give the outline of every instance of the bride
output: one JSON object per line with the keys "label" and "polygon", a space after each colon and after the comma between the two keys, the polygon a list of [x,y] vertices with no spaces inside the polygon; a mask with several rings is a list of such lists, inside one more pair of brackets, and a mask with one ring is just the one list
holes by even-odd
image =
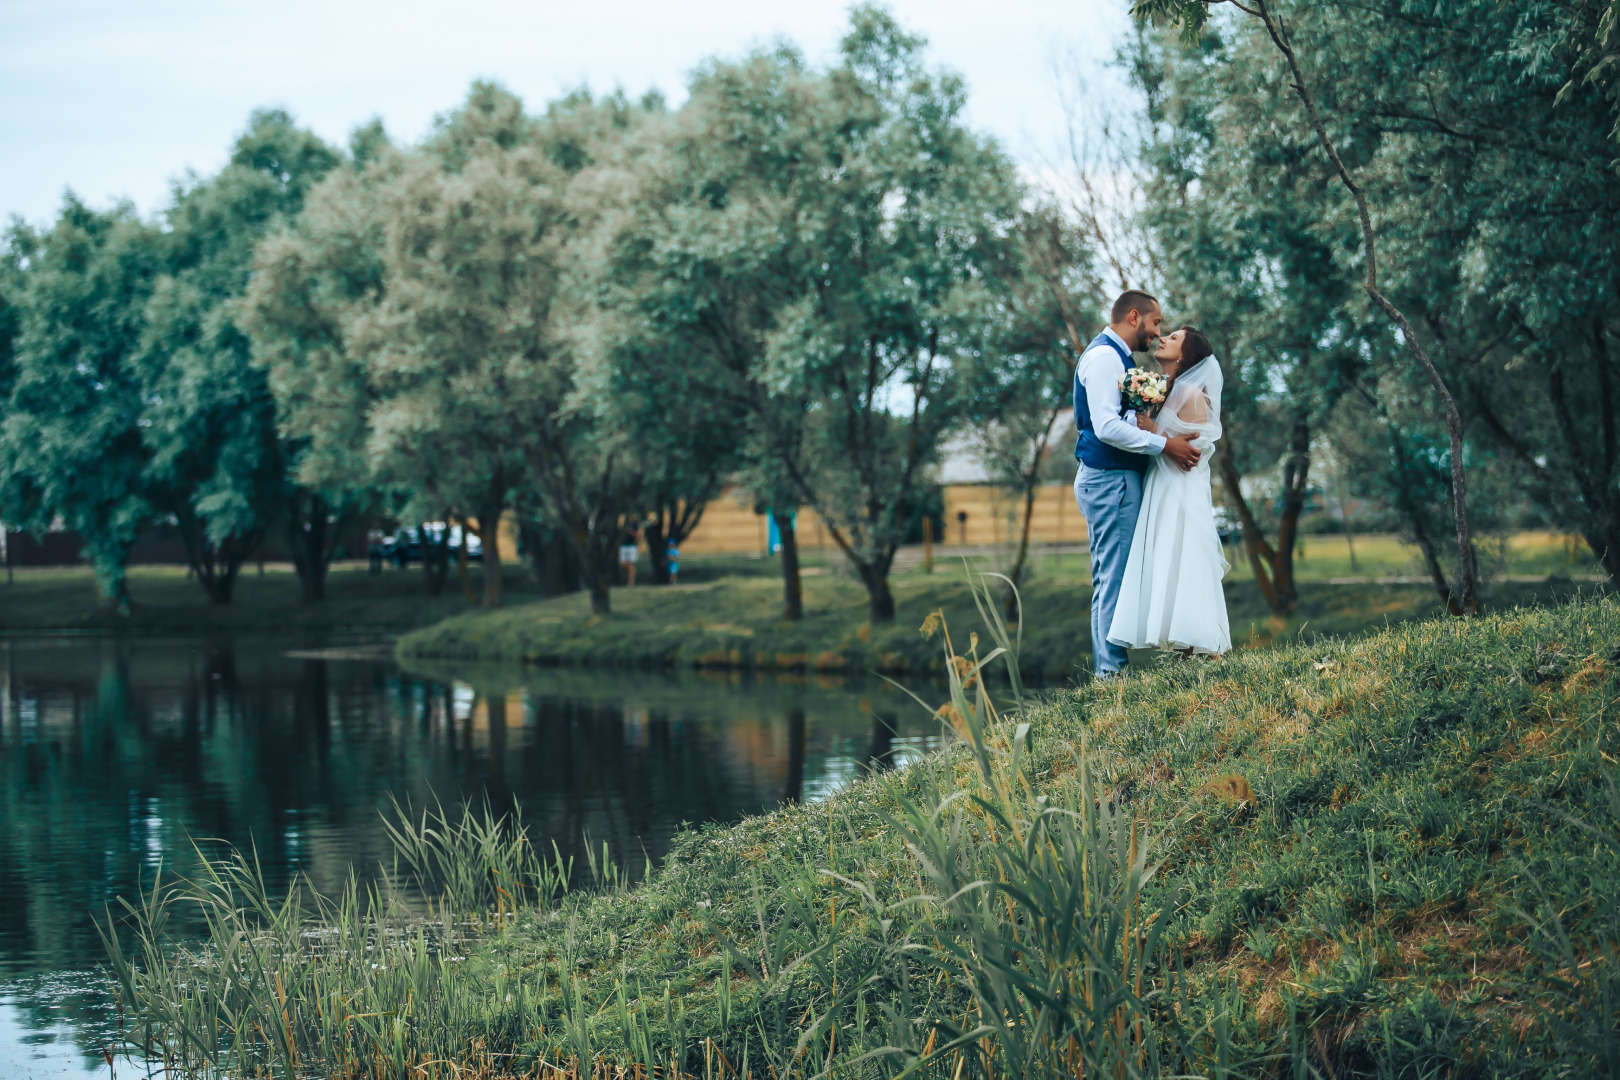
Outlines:
{"label": "bride", "polygon": [[1221,435],[1220,411],[1223,376],[1207,337],[1189,325],[1166,336],[1155,356],[1169,378],[1169,391],[1156,421],[1138,413],[1138,426],[1169,436],[1191,433],[1201,455],[1199,464],[1185,473],[1164,457],[1158,457],[1147,479],[1108,640],[1125,647],[1176,650],[1185,654],[1221,655],[1232,647],[1222,581],[1230,566],[1224,556],[1213,513],[1209,460],[1212,448]]}

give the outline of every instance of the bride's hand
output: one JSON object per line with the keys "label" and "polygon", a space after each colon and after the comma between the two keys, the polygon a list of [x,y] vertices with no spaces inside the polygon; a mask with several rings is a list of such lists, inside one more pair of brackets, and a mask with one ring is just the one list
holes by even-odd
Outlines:
{"label": "bride's hand", "polygon": [[1157,432],[1157,427],[1150,415],[1142,411],[1136,412],[1136,422],[1139,429],[1150,433]]}

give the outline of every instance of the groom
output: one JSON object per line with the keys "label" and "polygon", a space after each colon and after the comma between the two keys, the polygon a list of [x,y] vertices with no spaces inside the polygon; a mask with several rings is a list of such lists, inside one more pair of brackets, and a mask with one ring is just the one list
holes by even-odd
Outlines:
{"label": "groom", "polygon": [[1129,290],[1121,294],[1111,309],[1109,326],[1090,343],[1077,364],[1074,388],[1074,414],[1079,433],[1075,453],[1079,466],[1074,489],[1077,503],[1087,523],[1092,569],[1091,630],[1095,677],[1102,678],[1118,674],[1128,663],[1128,650],[1107,641],[1142,500],[1142,483],[1152,455],[1164,455],[1184,471],[1197,465],[1200,453],[1191,446],[1192,434],[1169,438],[1137,428],[1135,413],[1125,409],[1118,383],[1121,373],[1136,366],[1131,353],[1145,351],[1161,334],[1162,315],[1156,299],[1143,291]]}

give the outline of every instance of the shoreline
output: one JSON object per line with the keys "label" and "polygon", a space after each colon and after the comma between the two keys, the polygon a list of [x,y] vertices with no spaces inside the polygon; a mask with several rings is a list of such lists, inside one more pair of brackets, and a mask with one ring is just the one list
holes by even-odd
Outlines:
{"label": "shoreline", "polygon": [[[615,590],[613,615],[592,616],[584,596],[560,597],[488,612],[472,611],[401,635],[395,646],[399,662],[467,662],[598,669],[677,669],[838,674],[939,675],[945,670],[941,643],[917,632],[929,613],[942,608],[951,627],[980,624],[965,582],[959,576],[911,574],[895,589],[897,618],[888,625],[872,625],[860,586],[828,577],[805,580],[806,619],[796,624],[776,619],[777,583],[771,579],[725,578],[697,591]],[[1289,620],[1273,618],[1250,582],[1226,582],[1226,593],[1234,641],[1239,649],[1265,647],[1301,633],[1311,637],[1354,637],[1389,624],[1428,617],[1440,611],[1432,586],[1302,582],[1300,607]],[[1027,681],[1051,684],[1082,676],[1089,670],[1088,581],[1078,576],[1044,575],[1025,585],[1021,674]],[[1491,609],[1560,601],[1572,595],[1607,592],[1600,583],[1551,578],[1529,583],[1500,582],[1489,599]]]}

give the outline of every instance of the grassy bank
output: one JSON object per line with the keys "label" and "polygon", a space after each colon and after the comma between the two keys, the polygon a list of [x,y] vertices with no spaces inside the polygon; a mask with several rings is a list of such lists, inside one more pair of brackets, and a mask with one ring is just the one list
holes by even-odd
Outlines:
{"label": "grassy bank", "polygon": [[[289,564],[269,564],[262,575],[252,565],[242,570],[231,605],[213,605],[183,566],[139,566],[130,569],[131,612],[125,616],[109,610],[98,592],[92,572],[86,567],[18,568],[9,586],[0,575],[0,632],[87,630],[149,633],[250,632],[343,632],[396,633],[423,626],[467,611],[471,604],[454,574],[440,595],[428,596],[420,570],[402,572],[391,568],[373,576],[362,563],[334,566],[328,578],[326,599],[314,604],[303,601],[298,580]],[[508,567],[502,581],[517,603],[536,598],[529,573],[521,567]],[[482,570],[474,566],[469,574],[474,597],[482,594]]]}
{"label": "grassy bank", "polygon": [[[727,667],[904,673],[938,672],[940,651],[916,632],[929,613],[941,607],[953,625],[977,625],[978,618],[960,560],[941,560],[932,574],[916,569],[893,576],[898,616],[891,625],[872,625],[864,589],[831,566],[804,579],[806,617],[795,624],[780,621],[780,582],[750,566],[751,574],[730,571],[705,582],[671,588],[616,589],[611,616],[593,616],[583,595],[515,605],[496,612],[468,612],[402,636],[397,648],[402,659],[419,662],[427,658],[613,667]],[[1321,579],[1303,582],[1299,610],[1288,620],[1274,618],[1252,582],[1239,578],[1226,582],[1226,595],[1235,644],[1265,645],[1299,633],[1346,635],[1393,622],[1436,615],[1441,607],[1431,587],[1411,584],[1333,584]],[[1083,554],[1045,556],[1023,590],[1025,627],[1020,659],[1026,679],[1055,682],[1089,670],[1089,570]],[[1594,584],[1556,580],[1539,582],[1503,581],[1492,587],[1486,599],[1493,608],[1559,600]],[[979,559],[973,565],[988,569],[990,560]],[[1327,551],[1316,562],[1330,563]]]}
{"label": "grassy bank", "polygon": [[[986,734],[898,774],[875,774],[827,801],[689,833],[649,881],[630,889],[598,868],[595,892],[561,894],[556,874],[515,865],[500,844],[456,842],[428,883],[447,897],[497,910],[474,943],[384,927],[312,949],[305,926],[285,921],[288,954],[265,967],[241,966],[231,1028],[185,972],[143,1000],[156,1013],[171,1005],[222,1043],[262,1013],[257,1061],[297,1060],[336,1073],[419,1062],[430,1076],[473,1062],[487,1071],[551,1075],[853,1076],[1070,1075],[1114,1060],[1129,1075],[1508,1077],[1595,1075],[1620,1061],[1620,795],[1613,786],[1620,746],[1620,603],[1600,598],[1477,620],[1410,622],[1348,642],[1287,643],[1209,663],[1163,664],[1114,683],[1044,696]],[[268,938],[248,906],[245,927],[229,943]],[[424,828],[401,844],[421,866]]]}

